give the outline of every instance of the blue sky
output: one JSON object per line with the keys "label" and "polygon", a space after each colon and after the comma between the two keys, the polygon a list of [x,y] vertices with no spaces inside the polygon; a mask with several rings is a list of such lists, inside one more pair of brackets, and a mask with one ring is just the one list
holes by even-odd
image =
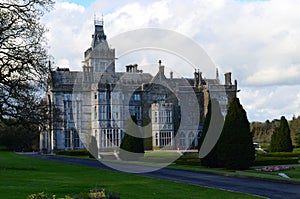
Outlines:
{"label": "blue sky", "polygon": [[[225,80],[222,74],[231,71],[234,79],[238,80],[238,86],[241,91],[238,95],[251,121],[262,121],[279,118],[283,115],[290,119],[294,115],[300,115],[300,11],[300,4],[295,4],[294,0],[287,0],[283,2],[279,0],[256,1],[250,0],[197,0],[193,1],[167,0],[136,1],[132,0],[115,1],[109,0],[67,0],[69,1],[60,0],[55,3],[55,9],[42,19],[49,30],[47,34],[50,54],[54,57],[55,66],[69,67],[73,70],[81,70],[81,62],[83,58],[83,52],[89,47],[93,30],[93,20],[95,14],[99,16],[103,13],[106,34],[109,39],[124,32],[142,28],[160,28],[175,31],[191,39],[197,43],[206,51],[220,71],[221,81]],[[166,60],[168,56],[164,54],[164,57],[160,57],[164,62],[166,66],[178,71],[184,76],[192,76],[193,70],[184,70],[181,64]],[[135,61],[140,64],[157,63],[146,56],[141,56]],[[204,77],[211,77],[215,74],[205,73]],[[198,66],[201,70],[206,66]],[[124,64],[117,60],[117,64]]]}
{"label": "blue sky", "polygon": [[67,2],[71,2],[84,6],[84,7],[88,7],[91,3],[95,1],[96,0],[66,0]]}

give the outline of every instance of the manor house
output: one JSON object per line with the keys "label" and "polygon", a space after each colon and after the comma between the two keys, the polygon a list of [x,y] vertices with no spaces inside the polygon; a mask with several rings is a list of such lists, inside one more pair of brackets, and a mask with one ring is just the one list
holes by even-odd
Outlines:
{"label": "manor house", "polygon": [[128,121],[134,118],[135,124],[142,128],[143,135],[133,135],[143,137],[145,148],[149,150],[164,149],[187,149],[197,146],[197,139],[201,131],[209,99],[216,98],[220,105],[222,113],[226,114],[230,99],[236,95],[237,89],[237,83],[231,84],[231,73],[225,73],[225,84],[221,84],[217,70],[215,79],[205,79],[199,69],[191,72],[194,78],[174,78],[172,71],[169,75],[165,74],[164,66],[160,60],[153,70],[158,72],[154,76],[139,69],[137,64],[130,64],[125,66],[125,72],[115,71],[115,49],[110,48],[103,29],[103,21],[95,21],[95,27],[91,47],[84,52],[82,71],[71,71],[67,68],[49,69],[49,75],[47,97],[50,119],[48,129],[40,133],[40,148],[49,152],[56,150],[87,149],[93,137],[96,141],[98,151],[112,149],[119,147],[128,125]]}

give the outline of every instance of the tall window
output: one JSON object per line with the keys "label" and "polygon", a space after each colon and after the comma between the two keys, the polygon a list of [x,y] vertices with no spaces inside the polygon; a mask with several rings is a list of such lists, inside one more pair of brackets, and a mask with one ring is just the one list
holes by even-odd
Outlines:
{"label": "tall window", "polygon": [[67,105],[68,103],[68,117],[69,115],[68,119],[70,120],[73,120],[73,112],[72,105],[72,101],[68,100],[67,103],[68,101]]}
{"label": "tall window", "polygon": [[155,146],[159,146],[159,133],[156,133],[155,136]]}
{"label": "tall window", "polygon": [[142,118],[142,111],[140,106],[135,106],[135,115],[137,119],[137,120],[141,120]]}
{"label": "tall window", "polygon": [[74,143],[73,141],[74,145],[74,148],[79,148],[80,146],[79,136],[77,131],[75,130],[73,131],[73,135]]}
{"label": "tall window", "polygon": [[180,134],[179,141],[179,146],[185,146],[185,135],[182,131]]}
{"label": "tall window", "polygon": [[106,93],[104,92],[99,92],[99,99],[101,100],[105,100],[106,96]]}
{"label": "tall window", "polygon": [[189,144],[190,146],[193,145],[193,140],[194,142],[195,137],[193,132],[190,132],[189,135]]}
{"label": "tall window", "polygon": [[65,133],[65,147],[70,147],[71,145],[70,134],[70,130],[66,130]]}
{"label": "tall window", "polygon": [[158,118],[158,113],[156,111],[154,114],[154,122],[157,123],[158,121],[157,116]]}
{"label": "tall window", "polygon": [[102,105],[100,105],[99,109],[100,107],[99,118],[101,120],[106,120],[107,119],[106,114],[106,106]]}
{"label": "tall window", "polygon": [[101,147],[107,148],[112,147],[116,147],[120,145],[120,132],[122,132],[118,129],[102,129],[101,132]]}
{"label": "tall window", "polygon": [[166,146],[171,145],[172,137],[172,133],[169,131],[164,131],[160,132],[160,146]]}
{"label": "tall window", "polygon": [[140,101],[141,99],[141,95],[137,93],[136,92],[133,96],[134,101]]}

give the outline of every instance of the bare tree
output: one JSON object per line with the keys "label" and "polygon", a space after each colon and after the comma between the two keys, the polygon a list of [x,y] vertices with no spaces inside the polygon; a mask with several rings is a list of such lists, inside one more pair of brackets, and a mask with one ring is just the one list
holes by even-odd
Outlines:
{"label": "bare tree", "polygon": [[46,43],[44,35],[46,29],[40,22],[41,17],[52,8],[54,2],[51,0],[1,0],[0,3],[0,122],[8,118],[15,118],[19,121],[34,122],[38,120],[38,110],[40,103],[40,97],[45,86],[47,75],[47,52],[45,46]]}

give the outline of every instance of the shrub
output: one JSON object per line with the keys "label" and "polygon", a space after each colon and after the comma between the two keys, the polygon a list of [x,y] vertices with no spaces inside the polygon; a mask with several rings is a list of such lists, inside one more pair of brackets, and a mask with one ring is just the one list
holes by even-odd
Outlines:
{"label": "shrub", "polygon": [[213,144],[211,140],[212,136],[216,137],[216,135],[220,135],[220,131],[221,131],[224,124],[224,118],[221,112],[219,104],[217,100],[213,99],[209,101],[208,108],[208,112],[206,116],[203,128],[203,132],[200,137],[199,140],[199,151],[201,156],[203,152],[204,153],[205,157],[201,157],[201,164],[202,166],[211,167],[218,167],[219,165],[219,159],[217,151],[219,141],[216,141],[215,145],[210,149],[210,145]]}
{"label": "shrub", "polygon": [[52,199],[53,197],[55,199],[55,195],[54,197],[52,195],[52,197],[47,194],[43,192],[40,193],[32,194],[28,196],[27,195],[27,199]]}
{"label": "shrub", "polygon": [[219,161],[219,166],[224,167],[228,169],[245,169],[249,168],[253,164],[255,157],[255,151],[253,143],[252,136],[246,112],[240,103],[238,98],[233,98],[229,106],[225,120],[223,130],[221,134],[220,138],[218,142],[217,152]]}
{"label": "shrub", "polygon": [[290,129],[287,121],[285,117],[283,116],[282,115],[280,122],[280,126],[274,130],[274,131],[271,137],[271,141],[270,150],[273,152],[292,152],[293,150],[292,142],[290,133]]}
{"label": "shrub", "polygon": [[89,151],[85,150],[69,150],[63,151],[63,150],[61,151],[56,151],[56,155],[60,155],[71,156],[88,156],[90,155]]}

